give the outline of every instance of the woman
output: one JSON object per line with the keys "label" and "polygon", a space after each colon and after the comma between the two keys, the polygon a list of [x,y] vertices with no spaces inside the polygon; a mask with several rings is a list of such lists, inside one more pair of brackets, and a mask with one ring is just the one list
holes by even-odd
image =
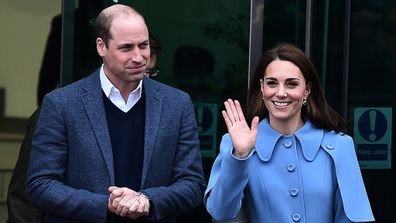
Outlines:
{"label": "woman", "polygon": [[229,133],[223,136],[220,146],[220,153],[214,162],[205,196],[205,204],[208,211],[216,221],[230,220],[236,217],[241,208],[242,200],[246,203],[247,213],[251,222],[263,223],[298,222],[319,223],[342,222],[363,222],[374,221],[374,219],[361,175],[355,152],[352,138],[342,133],[345,128],[345,122],[327,103],[321,88],[318,73],[313,65],[301,50],[291,44],[283,43],[265,53],[261,59],[250,84],[246,109],[247,119],[251,124],[250,129],[244,116],[239,102],[228,99],[225,103],[225,109],[222,113]]}

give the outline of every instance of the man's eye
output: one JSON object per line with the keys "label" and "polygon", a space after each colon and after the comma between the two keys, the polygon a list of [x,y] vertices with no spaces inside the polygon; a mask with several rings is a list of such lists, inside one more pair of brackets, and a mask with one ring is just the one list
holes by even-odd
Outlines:
{"label": "man's eye", "polygon": [[139,47],[140,49],[144,49],[148,48],[149,44],[147,43],[142,43],[144,44],[140,44]]}
{"label": "man's eye", "polygon": [[130,51],[131,49],[131,47],[127,46],[123,47],[121,47],[120,50],[124,52]]}

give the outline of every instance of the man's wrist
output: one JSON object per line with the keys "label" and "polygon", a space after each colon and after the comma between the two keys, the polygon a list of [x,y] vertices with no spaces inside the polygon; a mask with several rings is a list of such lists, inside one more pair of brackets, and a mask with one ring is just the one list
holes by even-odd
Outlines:
{"label": "man's wrist", "polygon": [[149,206],[149,210],[153,209],[152,208],[152,202],[151,198],[145,191],[141,191],[140,193],[142,197],[143,197],[148,200]]}
{"label": "man's wrist", "polygon": [[150,196],[144,191],[142,191],[140,192],[141,196],[142,196],[148,199],[149,200],[151,200]]}

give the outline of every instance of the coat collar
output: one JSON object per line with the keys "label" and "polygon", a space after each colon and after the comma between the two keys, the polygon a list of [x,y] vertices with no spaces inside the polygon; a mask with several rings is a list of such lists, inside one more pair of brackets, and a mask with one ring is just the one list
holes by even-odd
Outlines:
{"label": "coat collar", "polygon": [[110,138],[107,125],[107,121],[104,108],[103,95],[100,82],[99,73],[99,68],[94,73],[77,83],[80,84],[82,90],[81,97],[86,113],[90,121],[93,130],[97,140],[104,159],[109,173],[111,185],[115,183],[114,174],[114,168],[111,144]]}
{"label": "coat collar", "polygon": [[[313,161],[320,148],[320,145],[324,134],[323,130],[315,127],[310,121],[306,121],[303,127],[296,131],[292,136],[300,143],[301,147],[304,157],[307,161]],[[256,144],[255,149],[260,159],[266,162],[270,161],[274,150],[278,141],[283,137],[285,137],[270,126],[268,119],[264,119],[259,123],[258,130],[258,135]]]}
{"label": "coat collar", "polygon": [[143,82],[143,88],[146,105],[145,107],[146,113],[144,140],[144,157],[141,186],[143,186],[148,174],[148,169],[150,165],[152,156],[154,149],[156,139],[159,132],[160,120],[163,108],[164,95],[161,94],[160,89],[160,85],[155,81],[149,78],[144,77]]}

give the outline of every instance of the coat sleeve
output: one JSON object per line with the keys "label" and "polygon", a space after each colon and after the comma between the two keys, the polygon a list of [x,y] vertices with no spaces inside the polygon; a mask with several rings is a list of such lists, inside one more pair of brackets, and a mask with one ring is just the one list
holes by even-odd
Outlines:
{"label": "coat sleeve", "polygon": [[249,159],[252,153],[245,159],[238,159],[232,155],[232,146],[231,139],[227,133],[222,139],[220,146],[220,152],[215,161],[212,167],[208,186],[205,192],[204,202],[207,209],[215,221],[221,221],[233,219],[237,216],[241,208],[243,196],[243,192],[248,182],[248,165]]}
{"label": "coat sleeve", "polygon": [[333,132],[325,133],[322,143],[322,148],[329,153],[332,158],[334,163],[339,190],[342,200],[345,213],[348,218],[353,222],[367,222],[374,221],[374,218],[366,191],[360,169],[356,155],[352,138],[350,136],[346,135],[337,134]]}
{"label": "coat sleeve", "polygon": [[54,95],[50,94],[45,97],[42,105],[40,114],[35,133],[33,137],[32,148],[29,166],[27,185],[27,191],[28,197],[33,204],[43,210],[52,214],[83,221],[106,222],[107,206],[108,195],[100,194],[83,189],[79,189],[68,186],[66,181],[68,165],[68,140],[66,126],[66,116],[63,109],[57,104]]}

